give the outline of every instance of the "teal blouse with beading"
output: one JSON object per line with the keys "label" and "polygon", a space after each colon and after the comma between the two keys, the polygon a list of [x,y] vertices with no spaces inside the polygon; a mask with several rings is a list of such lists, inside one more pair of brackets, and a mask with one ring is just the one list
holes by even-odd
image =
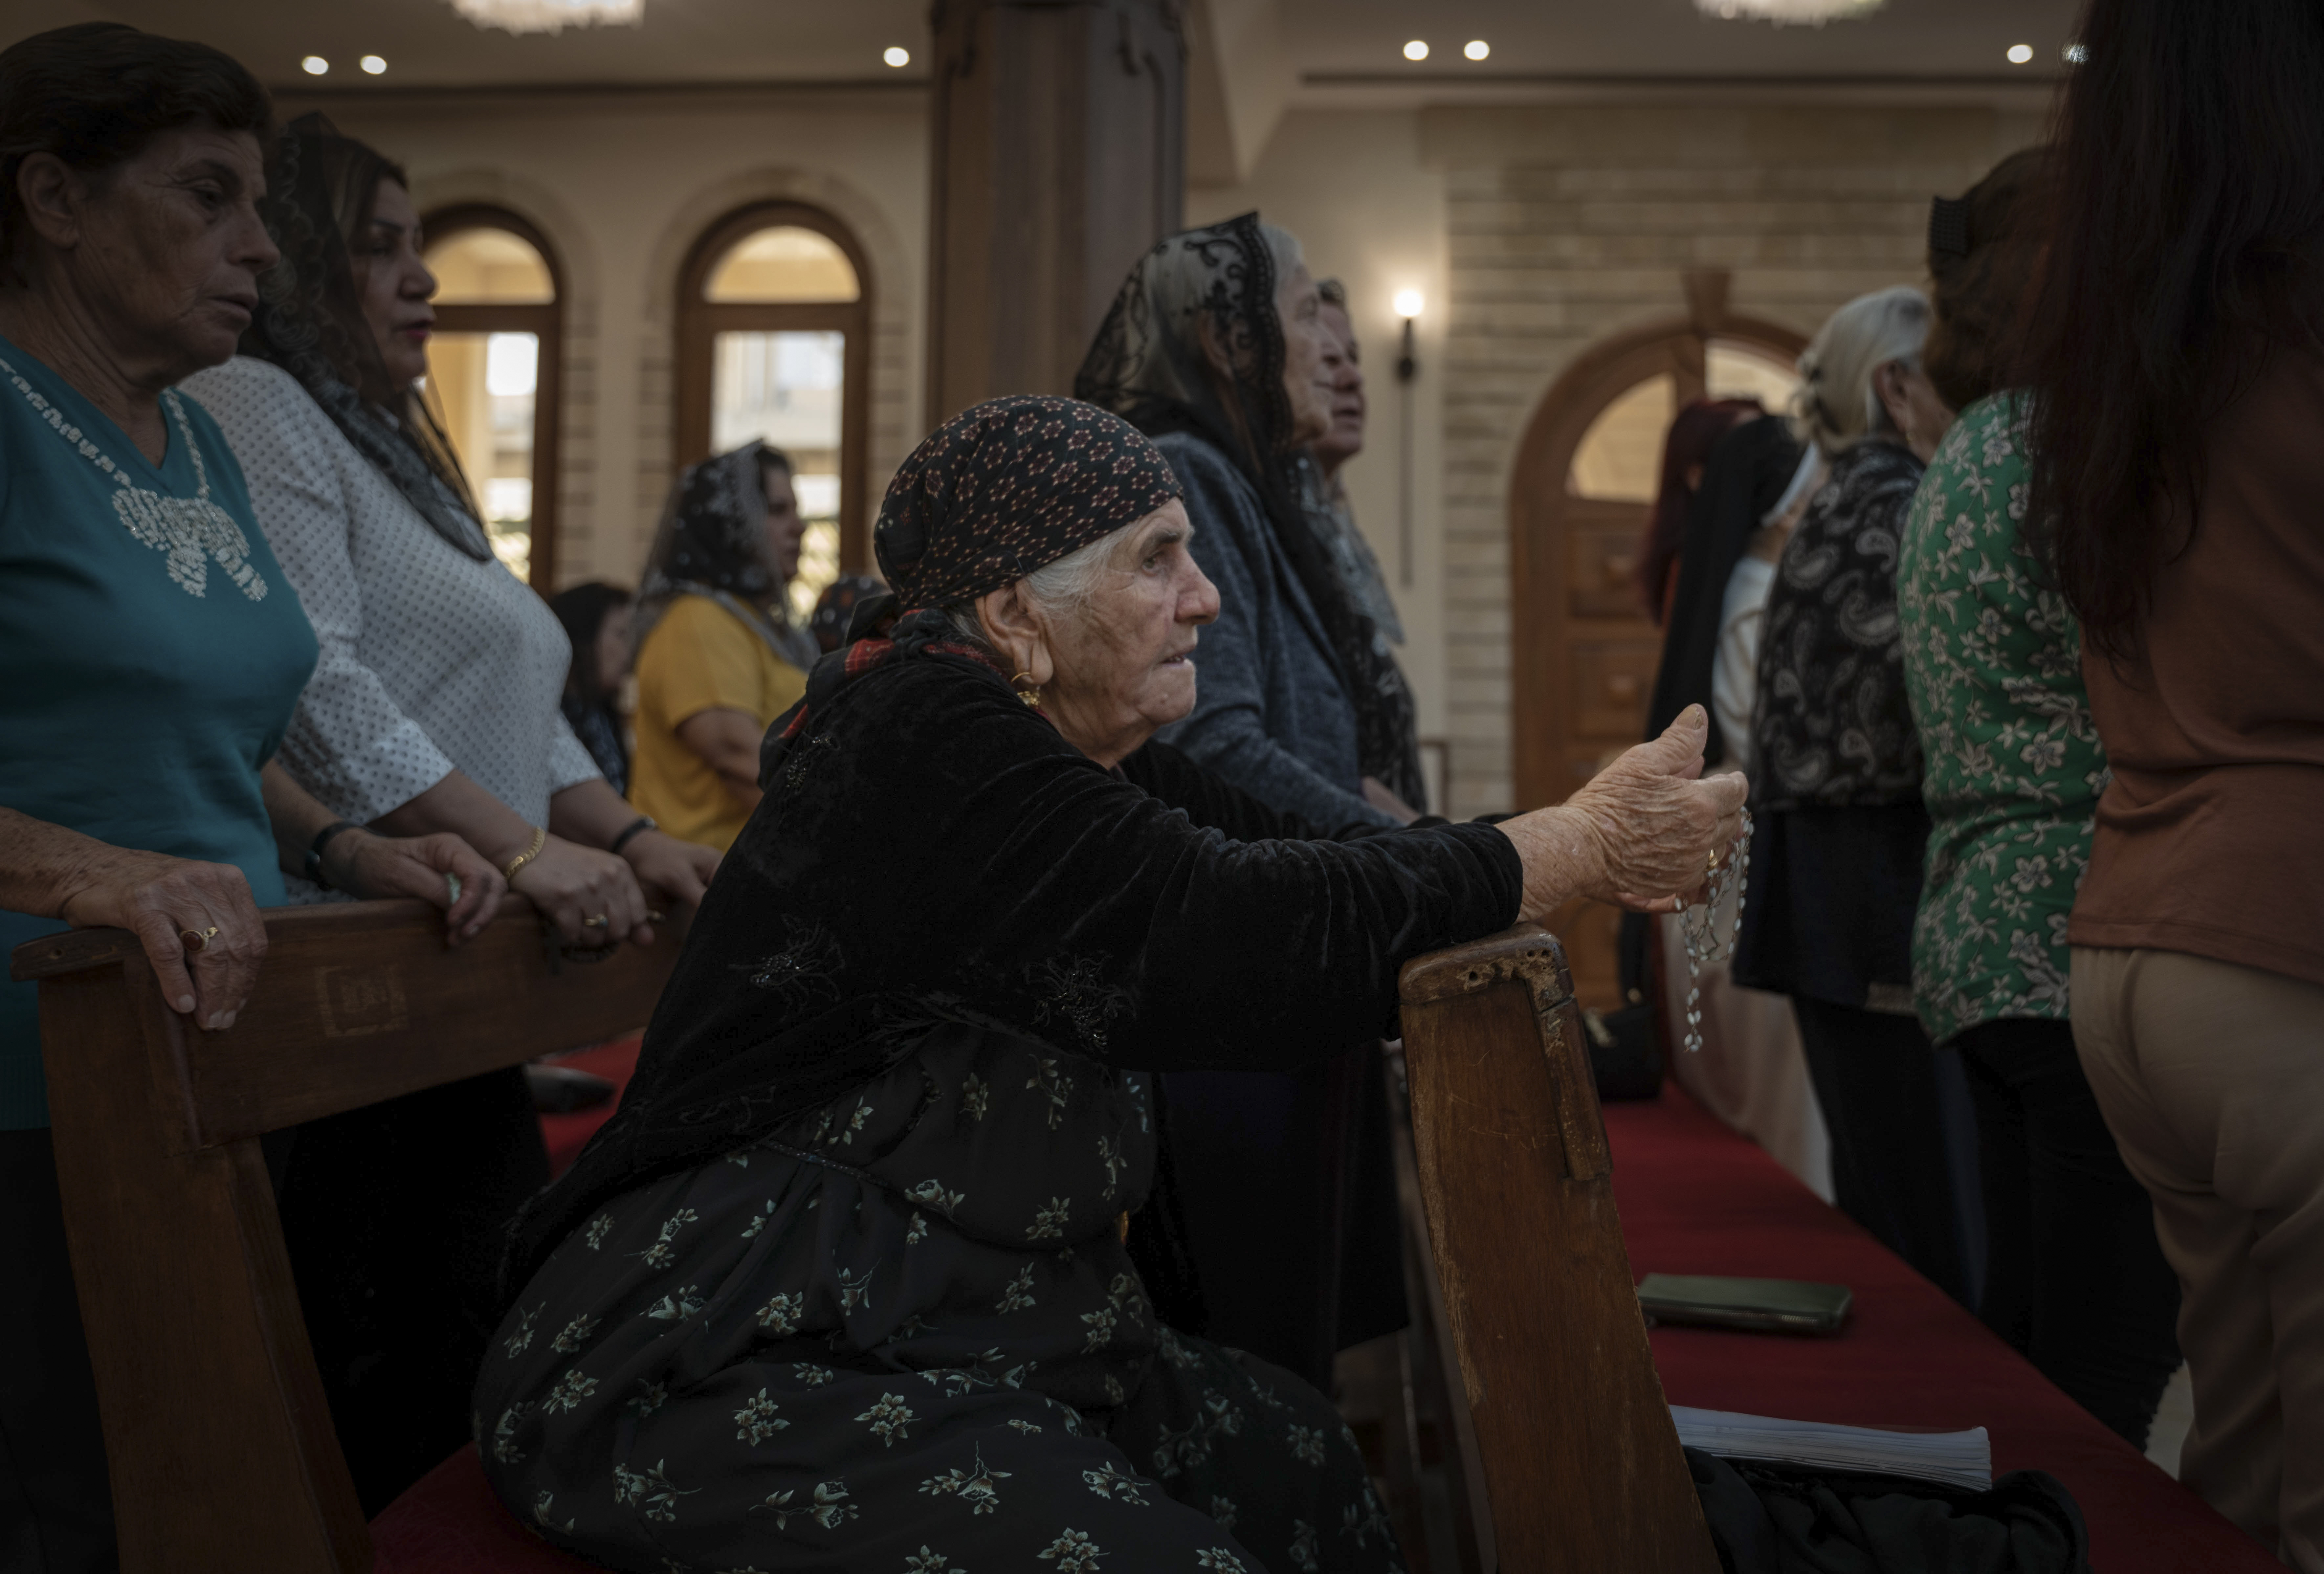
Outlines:
{"label": "teal blouse with beading", "polygon": [[1923,792],[1932,823],[1913,945],[1914,1006],[1932,1039],[1941,1044],[1981,1023],[2006,1017],[2067,1018],[2070,959],[2064,929],[2089,860],[2097,803],[2110,777],[2081,677],[2079,627],[2059,594],[2044,586],[2022,537],[2031,479],[2023,399],[2004,393],[1968,406],[1947,432],[1916,492],[1899,549],[1898,597],[1905,685],[1924,753]]}
{"label": "teal blouse with beading", "polygon": [[[0,338],[0,805],[116,845],[239,867],[262,907],[285,899],[259,779],[317,658],[316,637],[252,515],[241,473],[223,437],[199,405],[171,391],[162,396],[169,446],[157,466],[106,416],[32,356]],[[9,982],[0,968],[0,1130],[47,1125],[34,984]],[[0,909],[0,963],[17,943],[66,926],[56,920]]]}

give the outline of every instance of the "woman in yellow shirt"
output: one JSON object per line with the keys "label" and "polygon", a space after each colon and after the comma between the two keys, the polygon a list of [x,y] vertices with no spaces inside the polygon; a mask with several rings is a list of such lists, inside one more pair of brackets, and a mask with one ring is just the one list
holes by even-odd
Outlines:
{"label": "woman in yellow shirt", "polygon": [[807,670],[819,654],[814,640],[788,621],[784,590],[797,568],[803,526],[797,510],[789,460],[780,450],[757,441],[690,467],[678,479],[647,566],[641,595],[632,801],[670,835],[724,850],[732,843],[761,796],[757,783],[760,743],[768,725],[804,695]]}

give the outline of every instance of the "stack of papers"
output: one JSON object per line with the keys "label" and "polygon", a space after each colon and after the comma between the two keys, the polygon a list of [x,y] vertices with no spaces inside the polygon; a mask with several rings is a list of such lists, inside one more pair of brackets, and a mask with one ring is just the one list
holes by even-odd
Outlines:
{"label": "stack of papers", "polygon": [[1989,1437],[1983,1427],[1952,1432],[1858,1427],[1779,1419],[1673,1405],[1671,1409],[1682,1445],[1717,1456],[1780,1462],[1823,1469],[1890,1474],[1925,1479],[1971,1491],[1990,1490],[1992,1473]]}

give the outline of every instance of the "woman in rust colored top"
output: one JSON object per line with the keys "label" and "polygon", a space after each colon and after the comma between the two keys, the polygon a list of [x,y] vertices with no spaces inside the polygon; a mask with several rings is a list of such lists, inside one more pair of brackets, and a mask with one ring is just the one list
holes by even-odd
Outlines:
{"label": "woman in rust colored top", "polygon": [[2324,14],[2310,0],[2096,0],[2067,98],[2056,232],[2034,356],[2036,467],[2029,518],[2081,623],[2090,707],[2115,774],[2099,804],[2090,864],[2069,925],[2076,1047],[2126,1162],[2153,1197],[2158,1237],[2183,1286],[2179,1339],[2192,1368],[2195,1410],[2181,1477],[2297,1569],[2324,1571]]}

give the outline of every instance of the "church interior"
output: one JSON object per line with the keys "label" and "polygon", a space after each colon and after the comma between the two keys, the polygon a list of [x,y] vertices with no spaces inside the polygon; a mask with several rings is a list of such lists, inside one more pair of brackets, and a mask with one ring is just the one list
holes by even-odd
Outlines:
{"label": "church interior", "polygon": [[[2203,1297],[2248,1295],[2257,1278],[2208,1281],[2171,1197],[2228,1183],[2157,1179],[2164,1169],[2081,1086],[2099,1157],[2043,1171],[2039,1095],[1942,1031],[1913,923],[1941,753],[1918,688],[1905,793],[1866,790],[1852,827],[1911,799],[1900,897],[1885,882],[1888,830],[1813,844],[1764,785],[1775,633],[1757,647],[1759,711],[1721,710],[1726,580],[1667,534],[1714,512],[1733,465],[1738,520],[1719,574],[1756,552],[1787,584],[1845,454],[1818,426],[1864,303],[1911,295],[1918,337],[1862,373],[1874,391],[1849,441],[1886,430],[1922,517],[1940,478],[1977,464],[1969,402],[1947,398],[1924,446],[1883,376],[1944,385],[1929,299],[1947,311],[1946,225],[1996,234],[1987,193],[2015,154],[2065,143],[2063,108],[2100,29],[2200,29],[2172,19],[2210,0],[7,0],[0,51],[74,23],[120,23],[235,61],[264,88],[268,136],[372,151],[370,179],[407,194],[425,373],[380,409],[395,451],[466,482],[474,568],[529,585],[523,616],[607,586],[622,632],[565,621],[577,672],[619,667],[592,698],[610,741],[600,750],[568,697],[559,746],[620,761],[595,819],[567,802],[570,771],[517,795],[490,768],[516,723],[480,723],[477,764],[395,686],[420,748],[513,810],[504,848],[446,807],[364,784],[407,768],[378,741],[336,775],[303,761],[334,723],[318,686],[274,757],[331,822],[286,824],[268,765],[265,805],[284,853],[278,894],[256,883],[261,962],[241,1017],[198,1031],[156,976],[128,920],[77,917],[0,868],[0,906],[43,921],[0,931],[14,952],[28,1076],[45,1079],[38,1165],[52,1154],[109,1484],[96,1509],[0,1507],[0,1567],[548,1574],[586,1569],[2324,1570],[2324,1392],[2287,1330],[2314,1344],[2317,1243],[2278,1245],[2312,1267],[2240,1323]],[[848,755],[875,683],[900,691],[921,611],[964,606],[1001,650],[977,658],[1030,707],[1068,721],[1068,678],[992,633],[1002,591],[958,577],[919,595],[973,483],[938,471],[946,435],[1015,395],[1094,402],[1151,437],[1113,461],[1119,487],[1183,491],[1192,557],[1222,604],[1174,614],[1202,654],[1257,594],[1214,566],[1216,496],[1182,456],[1184,427],[1093,392],[1092,367],[1170,275],[1158,260],[1188,231],[1336,314],[1334,419],[1353,419],[1352,450],[1299,461],[1346,531],[1373,594],[1360,621],[1400,692],[1409,776],[1347,798],[1385,811],[1370,840],[1438,836],[1494,906],[1457,879],[1336,833],[1352,864],[1317,889],[1431,939],[1399,950],[1251,898],[1272,926],[1186,937],[1118,909],[1145,899],[1157,853],[1039,934],[1018,1008],[964,986],[941,998],[915,1059],[864,1060],[836,1023],[862,967],[858,930],[810,917],[818,883],[770,849],[812,813],[819,771],[875,768]],[[493,1302],[472,1404],[464,1374],[451,1444],[438,1429],[401,1467],[356,1434],[395,1407],[378,1377],[335,1366],[319,1288],[388,1229],[358,1220],[386,1175],[436,1167],[453,1147],[500,1142],[476,1109],[420,1102],[526,1071],[521,1124],[547,1169],[494,1173],[511,1197],[596,1188],[562,1214],[536,1200],[491,1239],[537,1276],[514,1302]],[[951,1232],[954,1267],[1006,1313],[1032,1280],[976,1278],[980,1193],[946,1164],[1050,1201],[1014,1246],[1083,1225],[1121,1257],[1070,1339],[1009,1361],[944,1344],[943,1313],[865,1340],[870,1291],[837,1269],[825,1358],[806,1349],[770,1265],[812,1238],[902,1293]],[[1029,891],[1019,907],[1076,901],[1082,842],[978,831],[905,856],[953,800],[897,793],[913,806],[851,852],[840,904],[999,974],[1020,931],[982,882]],[[1729,727],[1727,759],[1714,744],[1665,789],[1709,791],[1723,769],[1750,778],[1693,833],[1702,885],[1634,901],[1609,872],[1534,905],[1536,816],[1596,802],[1640,752],[1680,729]],[[272,311],[288,312],[262,272],[232,365],[199,372],[168,408],[198,465],[204,433],[231,443],[272,547],[248,563],[297,589],[321,637],[316,686],[375,634],[335,632],[268,498],[319,509],[319,481],[270,481],[244,437],[289,419],[228,403],[307,382],[293,355],[234,382]],[[464,888],[501,901],[447,949],[430,893],[327,879],[327,843],[343,827],[375,840],[466,836]],[[1735,953],[1756,902],[1821,915],[1794,918],[1787,944],[1849,950],[1849,931],[1892,934],[1903,981],[1883,973],[1821,1016],[1796,1015],[1768,959]],[[791,685],[766,714],[740,701],[662,707],[677,681],[643,653],[715,601],[757,632],[734,658]],[[2045,1174],[2113,1187],[2075,1229],[2139,1235],[2120,1266],[2093,1247],[2061,1272],[1996,1201],[2004,1123],[2032,1143],[2036,1219]],[[699,497],[740,485],[754,520],[795,512],[795,532],[751,582],[706,590],[680,572]],[[2019,856],[2019,889],[2050,914],[2042,1065],[2080,1084],[2089,1043],[2064,1031],[2068,907]],[[441,696],[535,681],[515,646],[475,646],[413,680]],[[742,1207],[722,1186],[788,1180],[699,1267],[649,1279],[716,1208]],[[0,58],[0,173],[13,223],[39,227],[32,169],[66,155],[8,141],[14,78]],[[2324,1018],[2313,950],[2243,957],[2308,1005],[2270,1005],[2314,1049]],[[0,282],[0,345],[10,357],[69,374],[20,324],[45,321],[32,263]],[[753,1094],[705,1046],[807,1044],[770,1062],[782,1085],[821,1091],[752,1116]],[[1072,1211],[1046,1144],[1096,1121],[1106,1199]],[[1140,1400],[1089,1351],[1150,1327],[1146,1367],[1182,1367],[1185,1386]],[[60,1398],[0,1402],[0,1439],[25,1482]],[[2305,763],[2278,803],[2314,806],[2324,751],[2312,692],[2282,758]],[[1891,672],[1899,596],[1895,538],[1833,535],[1841,575],[1887,552],[1884,612]],[[1296,1065],[1283,1044],[1380,1005],[1342,1058]],[[1250,960],[1315,951],[1341,971],[1276,998]],[[1142,752],[1106,754],[1084,795],[1134,785],[1171,804]],[[1254,1487],[1239,1511],[1232,1471],[1309,1470],[1357,1495]],[[699,839],[646,793],[715,797],[732,823]],[[78,414],[43,371],[0,395],[126,441]],[[742,1345],[782,1351],[797,1389],[735,1382]],[[1845,1091],[1891,1045],[1920,1077],[1908,1089]],[[980,862],[964,895],[910,888],[955,851]],[[2264,1367],[2272,1315],[2275,1375],[2206,1389],[2205,1359]],[[11,553],[8,465],[0,445],[0,577],[38,578]],[[571,888],[632,897],[518,891],[576,843]],[[433,584],[409,556],[366,558],[356,538],[351,572]],[[349,595],[344,621],[367,630],[419,603]],[[454,535],[389,466],[429,551]],[[1151,887],[1190,915],[1231,872]],[[2257,1217],[2324,1219],[2324,1193],[2252,1204]],[[714,1411],[721,1452],[673,1438],[680,1416]],[[0,813],[53,819],[0,767]],[[1219,831],[1174,857],[1220,858],[1263,833]],[[425,1195],[448,1217],[488,1210],[448,1180]],[[1691,616],[1703,632],[1693,686],[1673,690]],[[584,1292],[580,1250],[637,1266]],[[1270,667],[1252,704],[1309,704]],[[1034,763],[1017,769],[1028,821],[1048,804]],[[945,1033],[984,1034],[964,1082]],[[234,601],[213,552],[202,615]],[[1725,411],[1683,463],[1690,411]],[[2316,913],[2306,862],[2282,911]],[[385,465],[318,416],[318,441]],[[650,787],[652,749],[694,751]],[[902,910],[954,902],[959,929]],[[1126,948],[1154,955],[1119,980],[1107,970]],[[971,730],[914,769],[965,758]],[[1728,432],[1759,431],[1766,452],[1747,460]],[[290,167],[270,163],[271,200],[288,200]],[[17,594],[0,588],[0,662]],[[2082,994],[2088,945],[2075,932],[2071,979]],[[211,943],[184,929],[187,971]],[[1827,1071],[1824,1055],[1852,1056],[1861,1073]]]}

